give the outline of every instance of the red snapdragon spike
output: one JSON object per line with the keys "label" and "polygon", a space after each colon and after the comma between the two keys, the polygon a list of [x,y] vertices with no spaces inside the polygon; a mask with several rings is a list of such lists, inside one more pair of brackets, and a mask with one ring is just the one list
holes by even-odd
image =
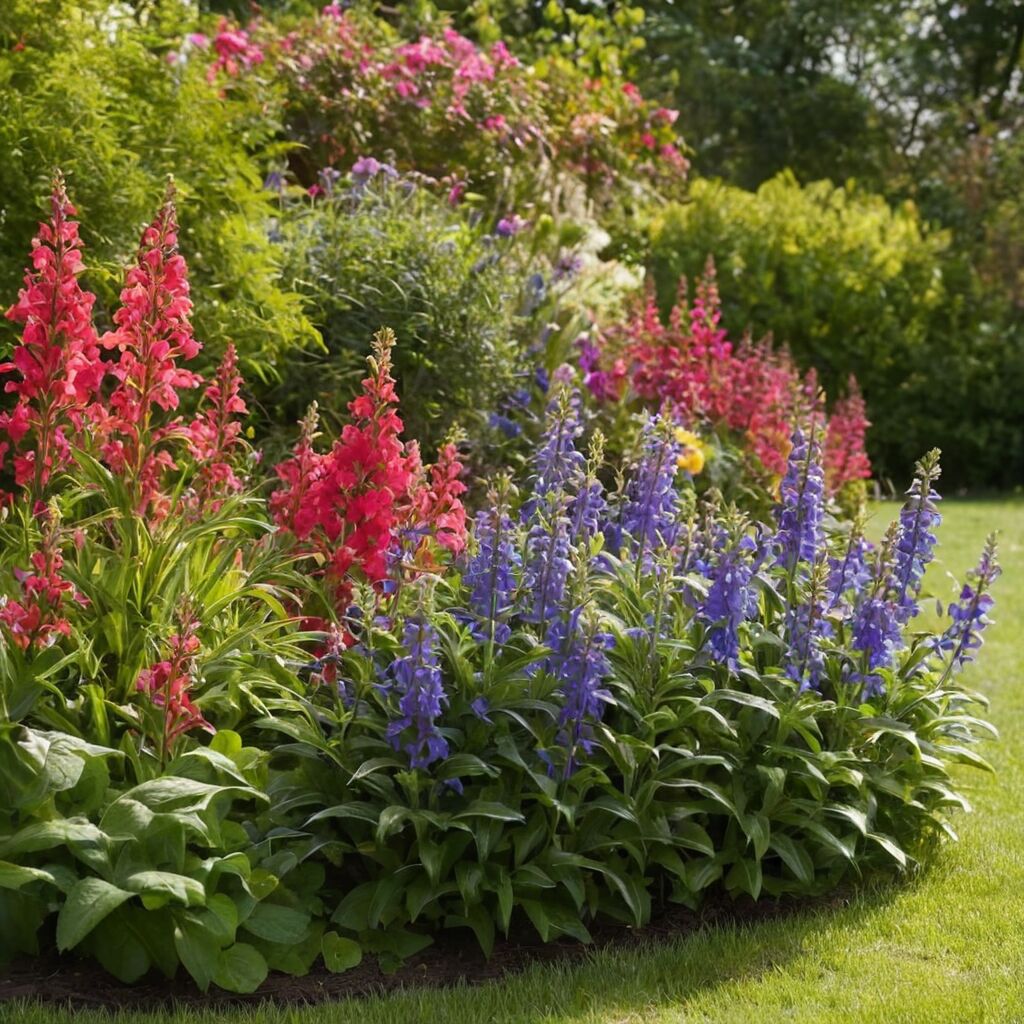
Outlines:
{"label": "red snapdragon spike", "polygon": [[[599,346],[584,344],[581,364],[588,386],[599,400],[612,401],[632,395],[655,406],[669,399],[685,421],[725,428],[744,439],[746,446],[772,477],[785,473],[793,420],[810,416],[825,424],[825,418],[814,373],[803,378],[788,351],[774,349],[769,340],[753,346],[748,339],[734,347],[721,325],[721,307],[713,265],[710,260],[691,306],[687,306],[685,282],[680,282],[679,299],[666,324],[661,322],[652,290],[627,322],[602,331]],[[870,477],[870,464],[863,445],[867,425],[863,403],[853,386],[850,399],[837,404],[833,417],[836,426],[827,425],[825,457],[832,494],[848,480]],[[621,364],[627,365],[629,389],[609,386]]]}
{"label": "red snapdragon spike", "polygon": [[31,264],[17,302],[5,313],[8,319],[23,325],[23,333],[9,363],[0,364],[0,374],[14,374],[3,390],[17,396],[15,408],[0,415],[0,434],[7,437],[0,445],[0,466],[5,452],[14,451],[14,477],[19,486],[30,487],[36,501],[40,500],[53,473],[65,467],[70,459],[72,446],[81,431],[84,411],[100,388],[105,371],[91,314],[96,297],[81,288],[77,279],[84,268],[74,206],[69,202],[62,177],[56,174],[51,195],[51,220],[42,224],[32,243]]}
{"label": "red snapdragon spike", "polygon": [[202,412],[186,427],[188,449],[198,466],[197,479],[194,486],[196,507],[215,509],[224,495],[240,492],[245,484],[236,472],[239,454],[244,445],[241,434],[243,425],[237,417],[245,415],[248,411],[241,394],[242,378],[238,371],[237,353],[234,344],[229,344],[213,381],[208,384],[204,393]]}
{"label": "red snapdragon spike", "polygon": [[44,648],[52,645],[61,636],[71,636],[70,621],[61,613],[67,599],[84,605],[88,600],[77,591],[73,584],[61,575],[64,563],[57,537],[56,529],[49,523],[45,526],[39,549],[30,555],[31,571],[15,570],[14,574],[21,588],[20,600],[9,600],[0,607],[0,622],[7,630],[13,642],[23,650]]}
{"label": "red snapdragon spike", "polygon": [[118,380],[105,409],[94,408],[94,422],[102,440],[102,456],[113,471],[130,476],[135,483],[138,510],[145,512],[155,505],[167,508],[159,496],[162,470],[175,467],[169,452],[156,453],[157,445],[172,434],[176,420],[156,431],[152,424],[156,411],[173,412],[179,407],[179,390],[198,387],[203,379],[196,373],[179,367],[178,361],[195,358],[202,346],[194,337],[190,320],[191,307],[185,260],[177,250],[177,227],[173,184],[169,185],[164,203],[153,222],[143,233],[136,264],[127,272],[119,309],[114,315],[115,329],[102,336],[100,345],[119,353],[109,372]]}
{"label": "red snapdragon spike", "polygon": [[461,469],[455,449],[443,452],[437,466],[432,468],[429,483],[425,481],[417,446],[401,441],[402,422],[397,410],[397,394],[391,372],[391,349],[395,338],[389,330],[376,335],[370,375],[362,381],[362,393],[348,405],[354,421],[345,426],[328,454],[318,455],[313,447],[316,418],[308,417],[293,455],[274,468],[283,485],[270,498],[271,511],[279,527],[291,533],[305,551],[317,555],[334,590],[339,610],[347,609],[351,592],[351,576],[357,574],[375,585],[381,585],[390,574],[401,535],[416,532],[418,541],[429,532],[441,547],[454,552],[464,544],[464,513],[459,498],[465,486],[457,479]]}
{"label": "red snapdragon spike", "polygon": [[828,423],[824,449],[826,483],[830,493],[837,493],[846,483],[870,478],[871,466],[865,449],[866,435],[870,422],[867,418],[865,404],[855,378],[851,376],[848,383],[848,395],[836,403]]}
{"label": "red snapdragon spike", "polygon": [[162,761],[168,758],[177,739],[186,732],[199,728],[212,733],[216,731],[193,703],[190,693],[195,657],[201,646],[197,633],[199,622],[185,615],[178,633],[168,639],[169,657],[141,671],[135,685],[137,691],[148,695],[154,705],[164,711],[162,735],[160,739]]}

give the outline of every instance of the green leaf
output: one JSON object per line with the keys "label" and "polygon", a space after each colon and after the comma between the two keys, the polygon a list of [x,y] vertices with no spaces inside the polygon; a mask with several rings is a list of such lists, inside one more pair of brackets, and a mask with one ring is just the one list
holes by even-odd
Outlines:
{"label": "green leaf", "polygon": [[236,943],[220,952],[213,975],[213,982],[226,991],[238,993],[250,993],[255,991],[267,977],[268,969],[265,959],[254,947],[245,943]]}
{"label": "green leaf", "polygon": [[897,861],[902,868],[906,868],[907,864],[907,855],[903,850],[895,841],[888,837],[877,833],[868,833],[867,838],[873,841],[888,853],[893,859]]}
{"label": "green leaf", "polygon": [[61,952],[75,947],[87,935],[109,914],[124,902],[132,897],[133,893],[119,888],[99,878],[85,878],[78,882],[71,891],[60,911],[57,922],[57,946]]}
{"label": "green leaf", "polygon": [[205,889],[197,879],[175,873],[160,871],[140,871],[121,879],[121,884],[131,892],[148,895],[156,895],[174,899],[186,906],[202,906],[205,902]]}
{"label": "green leaf", "polygon": [[463,812],[455,816],[455,820],[477,817],[500,821],[522,823],[526,820],[521,813],[501,803],[488,801],[476,800]]}
{"label": "green leaf", "polygon": [[341,973],[357,966],[361,963],[363,955],[361,946],[354,940],[340,936],[334,931],[324,933],[322,940],[322,953],[326,969],[332,973]]}
{"label": "green leaf", "polygon": [[801,883],[808,886],[813,883],[815,871],[813,861],[804,847],[790,836],[782,833],[773,833],[769,843],[770,848],[774,850]]}
{"label": "green leaf", "polygon": [[281,905],[265,903],[259,903],[241,925],[244,929],[269,942],[288,944],[299,943],[305,938],[310,924],[310,914]]}
{"label": "green leaf", "polygon": [[215,971],[221,952],[221,943],[218,936],[198,919],[185,918],[177,921],[174,932],[174,940],[175,948],[182,963],[201,991],[206,992],[213,980]]}
{"label": "green leaf", "polygon": [[734,864],[725,879],[726,886],[732,891],[738,889],[748,893],[755,901],[760,894],[763,880],[760,861],[743,858]]}

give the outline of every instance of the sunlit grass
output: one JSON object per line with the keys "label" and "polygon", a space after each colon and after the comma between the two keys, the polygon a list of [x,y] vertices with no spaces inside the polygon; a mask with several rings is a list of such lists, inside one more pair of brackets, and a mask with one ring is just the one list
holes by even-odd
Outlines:
{"label": "sunlit grass", "polygon": [[[285,1024],[483,1024],[489,1022],[572,1022],[578,1024],[729,1022],[768,1024],[778,1021],[826,1024],[851,1020],[859,1024],[1024,1022],[1024,682],[1024,645],[1018,641],[1024,617],[1024,502],[946,502],[939,560],[928,578],[932,590],[945,601],[954,593],[947,572],[960,577],[975,560],[989,529],[1000,529],[1004,575],[997,586],[997,623],[969,680],[992,698],[991,716],[1003,738],[987,752],[999,775],[994,779],[973,772],[963,777],[977,812],[954,822],[963,840],[944,849],[929,870],[914,882],[865,894],[841,909],[808,912],[758,924],[722,926],[661,946],[597,952],[581,964],[538,967],[504,982],[438,991],[420,991],[304,1009],[261,1007],[141,1015],[74,1012],[73,1019],[82,1024],[131,1020],[131,1024],[160,1024],[165,1021]],[[0,1007],[0,1020],[53,1024],[72,1015],[51,1009]],[[887,505],[876,519],[896,510]]]}

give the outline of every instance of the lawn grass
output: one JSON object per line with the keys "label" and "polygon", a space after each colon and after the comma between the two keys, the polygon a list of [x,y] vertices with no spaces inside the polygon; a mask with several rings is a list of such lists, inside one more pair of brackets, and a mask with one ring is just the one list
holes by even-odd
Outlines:
{"label": "lawn grass", "polygon": [[[1024,501],[946,502],[939,557],[928,582],[933,592],[947,600],[953,589],[946,572],[961,576],[976,559],[987,531],[999,528],[1005,573],[997,588],[997,623],[969,680],[992,697],[991,716],[1003,737],[988,753],[999,774],[995,779],[972,772],[964,778],[977,813],[955,821],[963,841],[946,847],[928,871],[915,881],[865,894],[843,909],[808,912],[758,924],[717,927],[667,945],[596,953],[581,965],[540,966],[503,983],[441,991],[421,991],[303,1009],[251,1008],[229,1011],[110,1015],[76,1012],[72,1018],[81,1024],[161,1024],[168,1021],[280,1024],[484,1024],[490,1022],[621,1024],[636,1021],[681,1024],[696,1022],[856,1022],[860,1024],[1024,1022],[1024,689],[1019,678],[1024,657]],[[69,1013],[41,1008],[0,1006],[0,1020],[47,1024],[71,1018]],[[875,519],[888,518],[896,506],[886,506]]]}

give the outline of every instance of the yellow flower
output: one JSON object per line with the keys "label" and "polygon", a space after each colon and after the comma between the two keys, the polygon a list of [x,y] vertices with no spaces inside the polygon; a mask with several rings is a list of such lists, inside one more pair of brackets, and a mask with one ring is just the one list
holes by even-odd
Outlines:
{"label": "yellow flower", "polygon": [[676,429],[675,434],[676,441],[685,447],[678,459],[677,464],[679,468],[687,472],[692,476],[697,476],[703,469],[706,461],[703,444],[697,435],[681,427]]}

